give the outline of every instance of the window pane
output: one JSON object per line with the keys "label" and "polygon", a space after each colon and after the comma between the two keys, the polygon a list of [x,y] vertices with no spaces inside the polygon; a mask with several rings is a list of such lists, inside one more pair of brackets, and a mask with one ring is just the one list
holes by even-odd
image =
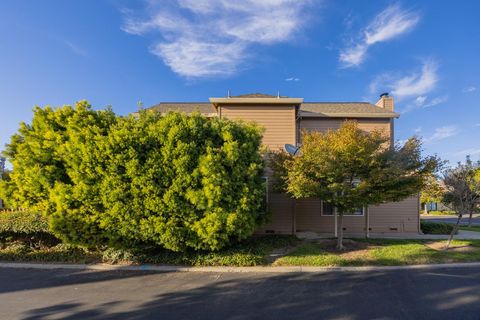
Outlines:
{"label": "window pane", "polygon": [[333,215],[333,207],[327,203],[323,202],[322,201],[323,207],[323,215]]}

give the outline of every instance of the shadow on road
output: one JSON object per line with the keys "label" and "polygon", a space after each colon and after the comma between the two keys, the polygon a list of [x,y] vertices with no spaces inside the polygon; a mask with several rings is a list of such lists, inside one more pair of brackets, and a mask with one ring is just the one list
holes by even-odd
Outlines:
{"label": "shadow on road", "polygon": [[[119,286],[119,293],[108,302],[94,301],[88,304],[80,303],[66,303],[30,310],[23,313],[24,319],[50,319],[54,315],[61,314],[61,319],[243,319],[370,319],[374,318],[391,319],[478,319],[480,308],[480,269],[454,269],[436,270],[432,272],[419,270],[375,272],[308,274],[295,273],[278,275],[264,274],[222,274],[216,281],[209,275],[198,273],[185,275],[165,274],[152,275],[149,281],[152,286],[143,291],[126,293],[121,281],[113,281],[111,286]],[[179,286],[173,289],[164,288],[165,277],[169,277],[169,281],[177,281]],[[142,302],[133,306],[127,302],[134,297]],[[115,275],[100,275],[104,280],[117,279]],[[82,279],[83,275],[77,281],[84,283],[90,281],[89,275]],[[90,287],[95,291],[95,283]]]}

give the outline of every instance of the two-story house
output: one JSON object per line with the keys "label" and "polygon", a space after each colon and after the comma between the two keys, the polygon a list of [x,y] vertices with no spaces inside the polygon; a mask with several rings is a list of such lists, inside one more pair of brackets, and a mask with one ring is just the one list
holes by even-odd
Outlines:
{"label": "two-story house", "polygon": [[[376,129],[383,130],[394,142],[394,122],[399,116],[394,110],[394,100],[387,94],[382,94],[376,105],[366,102],[304,102],[302,98],[294,98],[261,94],[250,94],[220,98],[210,98],[209,102],[191,103],[161,103],[150,108],[151,110],[163,113],[178,111],[189,113],[198,111],[208,117],[221,117],[254,121],[264,127],[263,143],[271,150],[283,149],[286,144],[299,145],[302,131],[338,129],[344,120],[356,120],[360,128],[369,131]],[[272,222],[260,228],[257,233],[293,234],[303,231],[335,234],[337,218],[334,210],[320,199],[310,199],[294,200],[284,194],[280,194],[268,191],[268,205],[272,213]],[[364,208],[351,215],[344,216],[344,233],[419,233],[419,199],[417,195],[403,201]]]}

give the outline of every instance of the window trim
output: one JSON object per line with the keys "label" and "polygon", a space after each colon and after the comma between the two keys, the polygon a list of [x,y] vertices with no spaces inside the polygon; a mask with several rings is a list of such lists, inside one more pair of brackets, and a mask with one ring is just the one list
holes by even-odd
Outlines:
{"label": "window trim", "polygon": [[[364,217],[365,215],[366,208],[364,207],[362,207],[362,214],[343,214],[343,216],[354,217]],[[321,200],[321,207],[320,205],[321,216],[330,217],[335,217],[335,215],[332,211],[332,214],[324,214],[323,206],[324,204],[323,200]]]}

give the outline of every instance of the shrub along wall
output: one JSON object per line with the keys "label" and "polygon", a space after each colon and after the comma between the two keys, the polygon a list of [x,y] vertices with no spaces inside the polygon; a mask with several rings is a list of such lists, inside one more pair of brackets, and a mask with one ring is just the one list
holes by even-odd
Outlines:
{"label": "shrub along wall", "polygon": [[164,116],[144,110],[135,116],[118,117],[111,110],[95,111],[84,101],[73,107],[67,106],[59,109],[35,108],[32,125],[22,124],[18,132],[7,147],[6,155],[15,170],[1,185],[2,192],[13,205],[32,208],[47,215],[54,234],[69,243],[90,246],[135,247],[141,244],[155,245],[176,251],[182,251],[191,248],[199,250],[218,250],[232,241],[249,237],[264,217],[263,161],[259,151],[262,136],[259,128],[253,125],[221,119],[208,119],[198,114],[190,116],[176,112]]}

